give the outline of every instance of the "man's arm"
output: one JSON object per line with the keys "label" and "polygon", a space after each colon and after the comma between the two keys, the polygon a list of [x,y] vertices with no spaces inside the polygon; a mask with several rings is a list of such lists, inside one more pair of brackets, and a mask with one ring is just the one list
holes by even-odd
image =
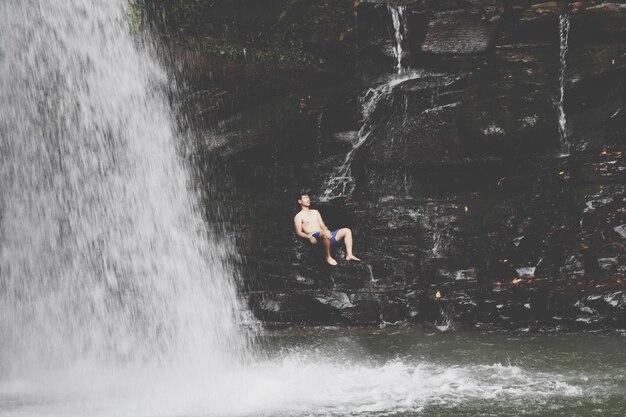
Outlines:
{"label": "man's arm", "polygon": [[325,237],[330,239],[331,235],[331,233],[330,231],[323,221],[323,220],[319,211],[316,211],[316,212],[318,219],[318,223],[322,232],[322,236],[326,236]]}
{"label": "man's arm", "polygon": [[318,223],[322,231],[329,230],[327,226],[324,223],[320,213],[318,212],[320,211],[316,211],[317,216],[318,220]]}

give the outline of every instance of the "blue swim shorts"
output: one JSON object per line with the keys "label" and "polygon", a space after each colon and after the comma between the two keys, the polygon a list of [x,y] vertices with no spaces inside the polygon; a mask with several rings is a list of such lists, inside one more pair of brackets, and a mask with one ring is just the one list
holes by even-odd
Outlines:
{"label": "blue swim shorts", "polygon": [[[336,231],[332,231],[331,236],[331,244],[335,244],[337,243],[336,236],[339,230],[334,230]],[[310,234],[310,235],[319,240],[321,232],[322,231],[318,231]]]}

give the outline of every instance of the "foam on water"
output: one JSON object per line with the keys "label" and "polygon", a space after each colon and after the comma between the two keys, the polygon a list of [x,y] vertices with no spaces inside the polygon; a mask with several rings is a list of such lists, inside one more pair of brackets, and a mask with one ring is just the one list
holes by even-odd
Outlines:
{"label": "foam on water", "polygon": [[[453,366],[397,360],[379,364],[345,361],[304,354],[290,353],[279,359],[264,361],[245,367],[237,367],[222,375],[218,384],[213,379],[196,374],[169,372],[165,374],[128,369],[122,374],[81,369],[47,380],[25,382],[20,386],[0,386],[0,397],[21,398],[22,406],[11,410],[0,410],[0,415],[33,416],[45,410],[48,416],[100,415],[133,416],[196,416],[209,415],[232,416],[266,415],[279,416],[369,414],[420,410],[432,405],[452,407],[479,400],[492,400],[510,405],[531,400],[538,404],[556,397],[581,396],[582,388],[562,381],[564,377],[548,373],[528,372],[516,366],[492,365]],[[94,376],[97,382],[86,389],[73,387],[73,378],[80,382],[83,378],[82,372]],[[30,397],[21,397],[21,391],[26,388]]]}

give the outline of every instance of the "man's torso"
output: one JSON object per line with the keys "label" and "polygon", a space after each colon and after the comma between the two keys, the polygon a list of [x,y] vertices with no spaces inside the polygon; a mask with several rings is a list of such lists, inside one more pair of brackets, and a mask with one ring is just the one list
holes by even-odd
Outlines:
{"label": "man's torso", "polygon": [[318,219],[318,215],[317,211],[313,210],[307,211],[302,211],[298,214],[302,227],[303,232],[309,234],[321,230]]}

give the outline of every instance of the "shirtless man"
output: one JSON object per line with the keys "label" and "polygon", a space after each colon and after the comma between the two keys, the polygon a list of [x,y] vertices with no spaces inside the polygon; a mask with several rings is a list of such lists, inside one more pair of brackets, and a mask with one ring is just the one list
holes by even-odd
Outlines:
{"label": "shirtless man", "polygon": [[301,211],[294,217],[294,222],[296,234],[300,237],[308,240],[311,244],[316,245],[320,239],[324,245],[326,260],[329,265],[337,265],[337,261],[333,259],[330,253],[331,244],[344,240],[347,255],[345,260],[352,261],[360,261],[360,259],[353,255],[352,250],[353,242],[351,229],[344,228],[331,232],[324,223],[320,214],[317,210],[310,209],[310,199],[308,195],[304,194],[297,200],[301,207]]}

